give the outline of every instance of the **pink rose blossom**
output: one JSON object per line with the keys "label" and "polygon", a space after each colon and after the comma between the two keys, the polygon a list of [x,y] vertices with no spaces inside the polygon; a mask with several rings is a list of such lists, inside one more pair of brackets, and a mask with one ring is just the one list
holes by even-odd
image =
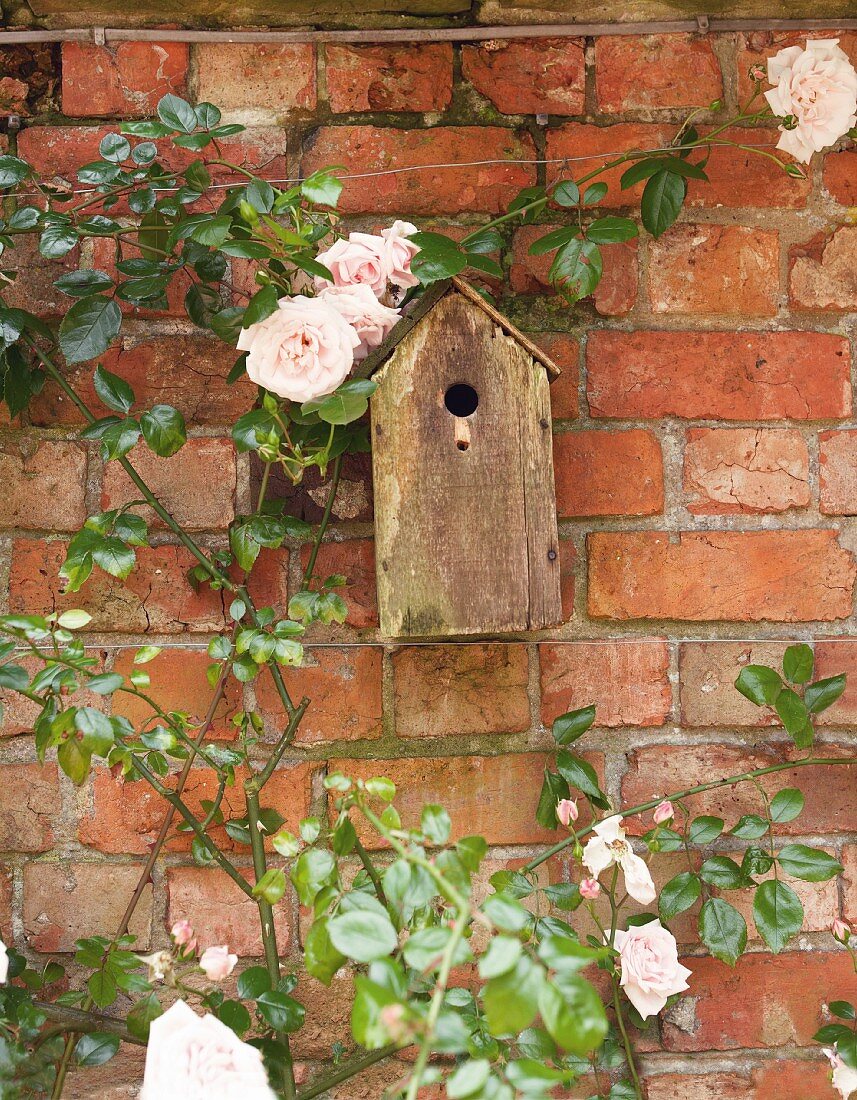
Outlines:
{"label": "pink rose blossom", "polygon": [[653,816],[654,823],[657,825],[663,824],[674,817],[674,808],[672,804],[669,800],[664,800],[655,808]]}
{"label": "pink rose blossom", "polygon": [[593,829],[595,836],[587,842],[583,852],[583,863],[594,878],[613,864],[618,864],[624,873],[626,890],[633,899],[644,905],[650,904],[656,898],[656,892],[648,867],[642,858],[635,854],[622,826],[622,818],[617,814],[598,822]]}
{"label": "pink rose blossom", "polygon": [[280,299],[277,311],[240,332],[237,348],[248,353],[246,362],[247,372],[252,381],[279,396],[297,402],[303,402],[332,393],[348,375],[354,363],[355,350],[360,346],[360,338],[336,308],[321,299],[299,295]]}
{"label": "pink rose blossom", "polygon": [[[378,235],[355,232],[334,242],[329,249],[319,254],[316,259],[332,273],[334,286],[341,287],[361,284],[369,286],[378,299],[383,299],[388,295],[395,301],[400,301],[406,288],[417,285],[418,279],[410,273],[410,262],[420,248],[408,240],[408,235],[418,231],[411,223],[397,221]],[[317,292],[330,285],[330,280],[316,276],[315,287]]]}
{"label": "pink rose blossom", "polygon": [[1,939],[0,942],[0,984],[6,984],[8,977],[9,964],[8,951],[6,946]]}
{"label": "pink rose blossom", "polygon": [[831,932],[834,938],[839,942],[843,944],[847,944],[851,938],[852,930],[849,923],[839,917],[833,921],[831,928]]}
{"label": "pink rose blossom", "polygon": [[842,1100],[848,1100],[851,1095],[857,1091],[857,1072],[845,1063],[834,1046],[834,1049],[824,1048],[824,1052],[830,1062],[833,1070],[832,1077],[832,1086],[839,1093]]}
{"label": "pink rose blossom", "polygon": [[333,307],[354,329],[361,342],[354,352],[355,361],[363,360],[373,349],[379,346],[400,318],[400,310],[383,305],[375,296],[370,287],[363,284],[342,287],[328,286],[318,294],[318,300],[324,301]]}
{"label": "pink rose blossom", "polygon": [[194,933],[190,920],[183,919],[176,922],[171,929],[171,934],[174,941],[177,945],[182,946],[189,944],[194,937]]}
{"label": "pink rose blossom", "polygon": [[559,821],[563,826],[567,827],[572,823],[577,821],[579,816],[578,808],[575,801],[567,799],[562,799],[557,802],[556,809],[556,815]]}
{"label": "pink rose blossom", "polygon": [[600,896],[601,890],[601,886],[597,879],[590,878],[586,878],[580,881],[579,888],[580,895],[585,899],[594,901]]}
{"label": "pink rose blossom", "polygon": [[[419,281],[411,272],[411,260],[421,250],[407,238],[418,231],[413,224],[397,220],[388,228],[380,232],[385,242],[385,255],[389,270],[388,278],[390,283],[400,291],[418,285]],[[401,301],[402,294],[394,292],[394,300]]]}
{"label": "pink rose blossom", "polygon": [[687,979],[692,973],[678,962],[676,939],[657,919],[641,926],[634,926],[625,931],[618,930],[615,935],[615,945],[620,954],[621,970],[621,984],[628,998],[644,1019],[661,1011],[669,997],[688,988]]}
{"label": "pink rose blossom", "polygon": [[206,948],[199,960],[199,965],[209,979],[213,981],[222,981],[231,974],[238,960],[237,955],[229,953],[228,945],[219,945]]}
{"label": "pink rose blossom", "polygon": [[775,87],[764,94],[774,114],[790,121],[780,127],[781,135],[777,148],[788,152],[799,162],[808,163],[814,153],[831,146],[857,123],[857,74],[847,55],[837,45],[838,39],[808,40],[805,49],[795,46],[783,49],[768,60],[768,80]]}
{"label": "pink rose blossom", "polygon": [[140,1100],[167,1100],[171,1098],[189,1100],[276,1100],[275,1094],[269,1086],[260,1051],[239,1039],[233,1030],[211,1015],[199,1016],[183,1001],[177,1001],[164,1014],[152,1021],[146,1054],[143,1088]]}

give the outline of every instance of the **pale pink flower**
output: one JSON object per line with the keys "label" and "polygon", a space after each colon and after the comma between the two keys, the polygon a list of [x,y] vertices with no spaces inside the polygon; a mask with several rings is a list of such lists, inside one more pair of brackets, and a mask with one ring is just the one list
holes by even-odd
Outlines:
{"label": "pale pink flower", "polygon": [[657,825],[663,824],[674,817],[674,808],[672,804],[669,800],[664,800],[655,808],[653,816],[654,823]]}
{"label": "pale pink flower", "polygon": [[354,363],[355,350],[360,346],[360,338],[352,327],[330,303],[318,298],[297,295],[281,299],[274,314],[240,331],[237,348],[247,352],[246,370],[252,381],[279,396],[298,402],[303,402],[332,393],[348,375]]}
{"label": "pale pink flower", "polygon": [[8,951],[6,946],[1,939],[0,942],[0,984],[6,984],[8,977],[9,964]]}
{"label": "pale pink flower", "polygon": [[621,984],[628,998],[644,1019],[661,1011],[669,997],[688,988],[687,980],[692,972],[678,962],[676,938],[655,919],[644,925],[631,927],[626,931],[618,930],[615,935],[615,946],[620,953],[621,973]]}
{"label": "pale pink flower", "polygon": [[579,886],[580,895],[585,899],[594,901],[600,896],[601,890],[601,886],[597,879],[589,878],[581,879]]}
{"label": "pale pink flower", "polygon": [[207,948],[200,957],[198,964],[211,981],[222,981],[231,974],[238,960],[237,955],[229,953],[228,945],[220,945]]}
{"label": "pale pink flower", "polygon": [[824,1053],[828,1058],[833,1069],[832,1078],[832,1084],[834,1089],[839,1092],[842,1100],[847,1100],[857,1089],[857,1071],[846,1065],[834,1046],[834,1049],[824,1048]]}
{"label": "pale pink flower", "polygon": [[780,127],[781,135],[777,148],[788,152],[799,162],[808,163],[814,153],[831,146],[857,123],[857,74],[847,55],[837,45],[838,39],[807,40],[805,49],[795,46],[782,49],[773,57],[768,59],[768,79],[775,87],[764,94],[774,114],[790,121]]}
{"label": "pale pink flower", "polygon": [[233,1030],[211,1015],[199,1016],[183,1001],[178,1001],[151,1023],[146,1054],[143,1088],[140,1100],[213,1100],[276,1100],[275,1094],[269,1086],[260,1051],[239,1039]]}
{"label": "pale pink flower", "polygon": [[839,917],[833,921],[831,928],[831,932],[834,938],[839,942],[846,945],[850,940],[852,934],[852,930],[849,923]]}
{"label": "pale pink flower", "polygon": [[579,817],[579,811],[575,801],[568,799],[562,799],[557,802],[555,813],[559,821],[563,826],[567,827],[572,823],[577,821]]}
{"label": "pale pink flower", "polygon": [[412,223],[397,220],[388,228],[380,232],[385,242],[384,254],[388,264],[388,279],[395,289],[393,296],[396,301],[400,301],[403,296],[400,291],[418,285],[419,281],[411,272],[411,261],[420,250],[419,246],[407,239],[418,230]]}
{"label": "pale pink flower", "polygon": [[585,845],[582,860],[592,876],[596,877],[613,864],[618,864],[624,873],[626,890],[633,899],[645,905],[655,900],[656,892],[648,867],[642,859],[635,854],[621,826],[622,818],[616,815],[600,821],[594,828],[595,836]]}
{"label": "pale pink flower", "polygon": [[362,360],[374,349],[380,345],[400,318],[400,310],[382,304],[376,297],[371,288],[362,283],[344,287],[328,286],[318,294],[318,299],[330,304],[354,329],[361,342],[354,352],[355,361]]}
{"label": "pale pink flower", "polygon": [[181,919],[172,926],[171,935],[175,943],[180,946],[184,946],[190,943],[194,938],[194,933],[193,928],[189,920],[185,919]]}
{"label": "pale pink flower", "polygon": [[[381,299],[388,295],[395,301],[400,301],[406,288],[417,285],[418,279],[410,273],[410,263],[420,248],[406,238],[418,230],[411,223],[396,221],[379,235],[355,232],[334,242],[328,250],[318,254],[317,260],[331,271],[334,286],[351,286],[361,284],[369,286],[377,298]],[[316,276],[315,285],[317,292],[332,284],[329,280]]]}

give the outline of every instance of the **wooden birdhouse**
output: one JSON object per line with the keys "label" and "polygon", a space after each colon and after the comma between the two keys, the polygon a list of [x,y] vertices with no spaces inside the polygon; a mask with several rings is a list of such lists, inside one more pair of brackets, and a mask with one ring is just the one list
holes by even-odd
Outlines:
{"label": "wooden birdhouse", "polygon": [[456,278],[429,288],[365,366],[378,385],[371,402],[377,584],[381,631],[389,637],[436,637],[535,630],[561,622],[560,569],[554,488],[549,381],[559,373],[554,363],[465,282]]}

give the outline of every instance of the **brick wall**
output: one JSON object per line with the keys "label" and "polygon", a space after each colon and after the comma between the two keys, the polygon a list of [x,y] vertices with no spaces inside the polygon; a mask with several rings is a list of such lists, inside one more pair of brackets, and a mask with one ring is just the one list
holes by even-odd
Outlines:
{"label": "brick wall", "polygon": [[[522,860],[546,835],[533,818],[551,719],[569,707],[597,702],[600,722],[585,744],[613,796],[630,799],[781,758],[786,747],[730,685],[743,663],[778,659],[787,637],[813,638],[821,674],[850,669],[855,683],[824,719],[823,741],[853,747],[857,702],[857,644],[853,612],[857,447],[852,409],[852,328],[857,308],[857,151],[829,154],[802,184],[749,154],[718,150],[711,159],[711,186],[693,183],[682,221],[662,238],[607,248],[606,276],[593,299],[571,311],[550,296],[543,261],[526,255],[533,228],[509,229],[502,257],[515,293],[502,306],[554,356],[564,372],[552,389],[566,623],[548,637],[465,645],[389,646],[378,641],[373,562],[371,473],[365,456],[350,460],[319,570],[348,575],[349,624],[309,653],[295,680],[314,700],[294,749],[268,790],[289,821],[324,807],[320,779],[327,766],[394,778],[406,809],[434,799],[449,804],[458,831],[483,831],[493,846],[491,869]],[[720,98],[729,110],[746,91],[748,65],[796,38],[762,33],[746,36],[573,39],[463,46],[263,46],[123,44],[114,50],[67,43],[60,54],[40,47],[6,51],[9,76],[0,87],[26,115],[18,149],[44,172],[64,174],[94,155],[100,134],[116,117],[145,116],[167,90],[214,101],[251,128],[229,152],[282,177],[334,162],[354,172],[454,161],[583,156],[661,142],[688,107]],[[0,438],[0,575],[11,611],[87,606],[106,666],[125,667],[142,636],[170,647],[150,667],[160,701],[200,715],[206,705],[204,638],[224,620],[219,594],[194,595],[183,579],[189,556],[162,532],[125,585],[99,574],[75,597],[61,597],[56,576],[65,540],[87,514],[129,498],[126,479],[75,438],[78,415],[48,386],[24,423],[4,424]],[[824,1066],[805,1059],[825,996],[846,991],[849,967],[824,930],[836,914],[857,919],[857,862],[851,786],[843,775],[802,774],[809,808],[794,826],[838,855],[848,869],[844,881],[806,889],[806,934],[777,961],[756,946],[735,970],[694,956],[692,991],[646,1040],[653,1098],[824,1096]],[[81,792],[34,760],[28,705],[13,701],[4,714],[0,795],[0,930],[38,953],[69,952],[76,937],[115,925],[160,821],[161,807],[143,786],[122,787],[103,771]],[[254,471],[230,443],[228,424],[253,398],[250,386],[225,387],[229,350],[190,329],[177,303],[166,313],[136,313],[104,365],[132,381],[142,403],[166,399],[180,407],[192,427],[192,442],[168,463],[141,452],[137,461],[177,515],[213,545],[249,501]],[[351,181],[341,204],[354,226],[375,226],[394,215],[462,234],[543,175],[543,167],[499,164]],[[186,839],[171,841],[136,920],[141,945],[163,943],[172,918],[190,916],[204,939],[259,953],[252,908],[219,873],[191,866]],[[312,1025],[296,1046],[302,1059],[321,1060],[346,1033],[348,981],[338,977],[331,992],[303,982]],[[302,551],[263,552],[255,586],[261,601],[282,607],[299,579]],[[11,295],[50,314],[58,307],[50,270],[29,255]],[[76,1085],[78,1095],[106,1096],[123,1071],[139,1077],[139,1059],[126,1057]],[[278,907],[282,942],[298,957],[302,916],[294,900]],[[317,520],[324,494],[312,480],[292,498],[299,513]],[[280,718],[265,678],[247,691],[274,731]],[[739,790],[709,803],[734,819],[750,795]],[[191,801],[211,796],[211,776],[200,768],[188,790]],[[228,696],[215,732],[228,738],[228,713],[241,702],[237,686]],[[676,925],[688,955],[699,955],[691,919]],[[857,33],[841,42],[857,62]],[[87,263],[108,262],[93,241]],[[237,261],[232,278],[239,286],[249,273]]]}

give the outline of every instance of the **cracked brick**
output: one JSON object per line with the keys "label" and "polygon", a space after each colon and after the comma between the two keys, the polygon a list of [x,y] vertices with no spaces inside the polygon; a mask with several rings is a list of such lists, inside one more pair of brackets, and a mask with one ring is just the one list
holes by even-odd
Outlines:
{"label": "cracked brick", "polygon": [[73,42],[64,43],[62,49],[62,102],[64,114],[73,117],[149,117],[153,115],[160,99],[167,94],[186,95],[189,48],[185,43],[140,42],[121,42],[115,46],[102,46]]}
{"label": "cracked brick", "polygon": [[687,431],[684,461],[684,489],[689,496],[688,511],[697,514],[712,514],[778,512],[797,507],[805,507],[810,503],[809,458],[806,442],[798,431],[782,429],[743,428],[717,429],[700,428]]}

